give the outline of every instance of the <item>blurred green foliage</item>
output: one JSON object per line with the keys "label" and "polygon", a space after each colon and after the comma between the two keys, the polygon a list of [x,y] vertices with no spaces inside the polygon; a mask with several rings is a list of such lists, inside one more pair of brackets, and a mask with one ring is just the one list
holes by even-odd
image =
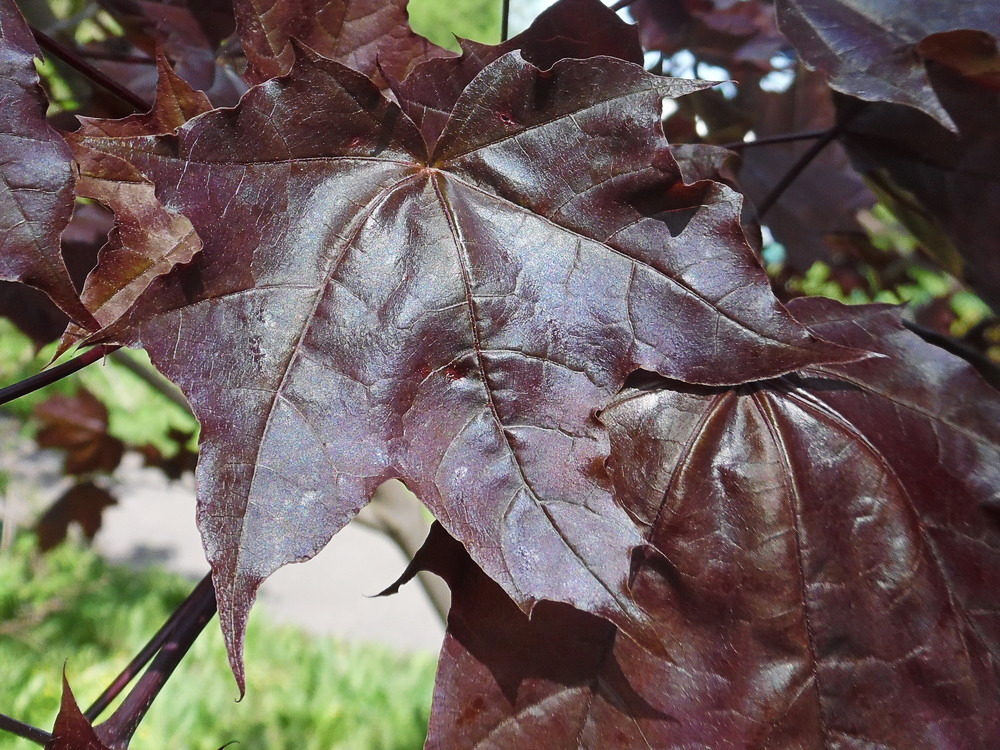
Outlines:
{"label": "blurred green foliage", "polygon": [[[436,659],[432,654],[401,655],[384,648],[310,636],[296,629],[269,624],[257,615],[251,620],[247,642],[248,693],[240,704],[216,620],[210,623],[154,704],[131,743],[135,750],[174,748],[213,750],[236,739],[241,750],[415,750],[424,744]],[[0,560],[0,711],[49,730],[59,704],[63,663],[82,708],[89,704],[158,628],[196,583],[156,569],[136,570],[107,564],[93,552],[66,544],[45,555],[37,554],[32,536],[24,534]],[[0,748],[33,748],[28,742],[0,732]]]}

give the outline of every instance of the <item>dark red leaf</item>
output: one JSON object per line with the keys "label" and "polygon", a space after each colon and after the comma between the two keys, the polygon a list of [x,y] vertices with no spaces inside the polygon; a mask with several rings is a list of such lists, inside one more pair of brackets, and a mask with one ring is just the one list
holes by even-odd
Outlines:
{"label": "dark red leaf", "polygon": [[809,67],[820,70],[830,76],[830,85],[839,91],[867,101],[883,101],[914,107],[926,113],[950,130],[956,130],[956,124],[943,105],[929,79],[918,45],[929,35],[963,29],[984,31],[1000,39],[1000,11],[995,2],[942,3],[937,0],[914,0],[907,2],[892,0],[776,0],[779,25]]}
{"label": "dark red leaf", "polygon": [[[931,79],[943,105],[959,128],[959,134],[951,133],[929,117],[905,107],[888,104],[869,105],[853,119],[843,140],[857,168],[862,171],[893,211],[944,269],[966,280],[994,310],[1000,310],[1000,237],[992,208],[1000,199],[1000,127],[1000,93],[951,69],[938,65],[931,67]],[[1000,65],[1000,55],[993,54]]]}
{"label": "dark red leaf", "polygon": [[77,703],[64,673],[63,678],[63,689],[60,710],[56,718],[51,740],[46,745],[46,750],[113,750],[110,746],[105,744],[99,737],[92,724],[83,714]]}
{"label": "dark red leaf", "polygon": [[888,308],[846,308],[824,299],[794,301],[792,311],[834,341],[883,351],[888,358],[815,368],[770,382],[733,388],[687,387],[654,378],[625,389],[601,415],[612,433],[609,466],[618,501],[638,520],[649,546],[635,555],[630,594],[658,625],[665,654],[653,655],[607,625],[562,605],[539,604],[528,619],[462,553],[460,546],[434,534],[415,562],[446,577],[453,589],[453,607],[440,663],[428,747],[456,749],[478,747],[625,748],[874,746],[915,748],[988,747],[1000,742],[1000,537],[995,492],[1000,480],[1000,397],[965,363],[905,331]]}
{"label": "dark red leaf", "polygon": [[79,299],[60,253],[59,237],[69,220],[73,209],[72,155],[62,136],[45,121],[46,99],[40,86],[33,60],[39,51],[23,18],[14,2],[3,2],[0,6],[0,99],[3,103],[0,113],[0,176],[4,187],[0,192],[0,279],[23,282],[42,290],[71,318],[86,326],[95,323]]}
{"label": "dark red leaf", "polygon": [[419,65],[401,82],[401,76],[389,75],[389,83],[402,109],[420,129],[428,148],[432,150],[461,94],[477,75],[490,63],[515,50],[519,50],[526,60],[541,69],[548,69],[560,59],[605,56],[615,57],[639,64],[643,63],[643,53],[634,30],[598,0],[563,0],[543,11],[524,32],[497,46],[482,44],[469,40],[460,40],[464,53],[459,57],[438,58]]}
{"label": "dark red leaf", "polygon": [[689,50],[700,60],[728,68],[749,63],[768,71],[771,67],[771,59],[789,44],[777,30],[773,5],[755,0],[736,2],[729,0],[637,0],[629,4],[629,11],[638,24],[643,48],[661,52],[668,57],[682,50]]}
{"label": "dark red leaf", "polygon": [[79,524],[87,540],[92,540],[100,529],[104,509],[117,503],[116,499],[105,489],[90,482],[83,482],[70,488],[54,502],[36,522],[34,530],[38,538],[39,549],[43,551],[51,550],[66,540],[70,524]]}
{"label": "dark red leaf", "polygon": [[296,39],[324,57],[335,60],[378,80],[379,67],[397,78],[403,78],[412,66],[422,61],[453,54],[414,33],[407,23],[406,0],[235,0],[237,23],[248,65],[245,77],[250,83],[258,83],[286,73],[291,67],[294,55],[291,39]]}
{"label": "dark red leaf", "polygon": [[738,227],[736,194],[714,183],[683,186],[660,129],[660,97],[681,95],[704,84],[660,78],[618,59],[563,60],[544,73],[512,52],[486,67],[462,94],[430,158],[414,125],[364,77],[338,64],[304,54],[290,74],[248,91],[238,108],[203,114],[181,127],[175,138],[84,138],[87,147],[126,158],[152,182],[163,202],[185,213],[207,244],[191,263],[155,280],[131,310],[101,338],[144,344],[158,367],[183,389],[202,425],[199,521],[215,576],[222,622],[240,678],[240,645],[249,607],[259,583],[283,563],[308,559],[391,477],[402,477],[483,566],[526,609],[539,599],[561,600],[627,623],[642,622],[625,597],[629,550],[640,540],[631,521],[612,501],[604,483],[605,433],[592,415],[638,366],[694,382],[731,383],[776,376],[811,362],[855,359],[859,353],[819,341],[778,306]]}
{"label": "dark red leaf", "polygon": [[43,424],[36,438],[41,447],[62,449],[66,451],[64,469],[67,474],[87,474],[98,471],[111,472],[119,465],[124,451],[123,443],[108,433],[108,413],[106,407],[88,391],[81,389],[72,397],[58,395],[50,397],[35,408],[35,417]]}

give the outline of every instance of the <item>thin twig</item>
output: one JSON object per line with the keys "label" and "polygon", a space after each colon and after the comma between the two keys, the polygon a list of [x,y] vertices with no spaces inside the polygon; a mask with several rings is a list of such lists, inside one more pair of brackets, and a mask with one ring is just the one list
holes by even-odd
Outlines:
{"label": "thin twig", "polygon": [[32,28],[32,33],[39,46],[48,51],[76,70],[89,80],[105,89],[139,112],[146,112],[151,109],[151,105],[138,95],[126,87],[115,81],[85,60],[72,50],[39,30]]}
{"label": "thin twig", "polygon": [[619,1],[610,6],[611,10],[616,12],[631,5],[636,0],[617,0]]}
{"label": "thin twig", "polygon": [[502,0],[501,19],[501,37],[500,41],[503,42],[507,41],[509,36],[509,26],[510,4],[510,0]]}
{"label": "thin twig", "polygon": [[766,215],[786,190],[823,149],[839,136],[854,118],[862,109],[860,101],[855,106],[817,140],[809,148],[789,169],[761,202],[757,208],[756,217],[758,221],[762,221]]}
{"label": "thin twig", "polygon": [[741,150],[747,148],[807,140],[812,140],[821,138],[828,134],[830,129],[822,129],[824,130],[805,131],[769,136],[761,137],[751,141],[738,141],[721,144],[722,147],[731,150]]}
{"label": "thin twig", "polygon": [[8,732],[43,746],[49,743],[52,739],[52,735],[47,732],[8,716],[0,713],[0,730]]}
{"label": "thin twig", "polygon": [[199,600],[204,594],[205,588],[211,586],[210,575],[206,575],[188,597],[170,616],[164,624],[107,688],[84,713],[85,717],[93,723],[140,671],[160,650],[172,634],[177,623],[188,617]]}
{"label": "thin twig", "polygon": [[71,360],[6,387],[0,389],[0,406],[47,386],[64,378],[105,357],[120,347],[116,345],[99,345],[87,351]]}

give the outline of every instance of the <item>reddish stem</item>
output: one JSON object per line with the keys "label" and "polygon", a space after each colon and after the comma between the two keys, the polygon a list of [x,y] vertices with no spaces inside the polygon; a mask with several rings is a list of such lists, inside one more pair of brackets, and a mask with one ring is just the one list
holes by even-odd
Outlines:
{"label": "reddish stem", "polygon": [[178,617],[161,647],[149,667],[119,707],[108,720],[96,728],[99,736],[113,748],[124,750],[145,714],[170,676],[217,610],[215,591],[210,576],[205,577],[179,609],[183,611],[183,615]]}

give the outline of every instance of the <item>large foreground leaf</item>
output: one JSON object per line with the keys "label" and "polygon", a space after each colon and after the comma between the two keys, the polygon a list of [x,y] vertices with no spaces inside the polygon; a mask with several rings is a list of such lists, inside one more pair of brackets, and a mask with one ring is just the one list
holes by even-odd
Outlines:
{"label": "large foreground leaf", "polygon": [[526,610],[540,599],[565,601],[642,631],[645,620],[625,596],[630,550],[642,540],[630,517],[611,500],[603,467],[608,441],[594,414],[638,367],[692,383],[728,384],[772,377],[814,362],[853,360],[859,353],[816,339],[778,305],[738,226],[739,197],[715,182],[684,186],[660,129],[660,97],[681,95],[703,84],[660,78],[618,59],[563,60],[543,72],[512,51],[486,67],[463,92],[430,156],[415,125],[366,78],[339,64],[302,53],[291,74],[251,89],[236,110],[216,110],[190,120],[173,136],[84,137],[86,146],[125,159],[155,184],[160,200],[189,218],[206,245],[191,263],[153,281],[138,303],[100,338],[144,345],[159,368],[183,389],[203,426],[199,481],[199,522],[216,581],[222,622],[240,679],[239,651],[249,606],[261,581],[281,565],[310,558],[367,502],[377,485],[391,477],[403,478],[491,576]]}
{"label": "large foreground leaf", "polygon": [[453,589],[453,607],[442,655],[428,744],[435,748],[510,747],[590,748],[787,747],[990,747],[1000,742],[1000,543],[996,491],[1000,477],[1000,396],[964,363],[905,331],[886,308],[850,309],[822,300],[800,300],[792,310],[834,341],[881,350],[890,358],[814,369],[766,383],[729,388],[693,388],[653,378],[624,390],[601,415],[612,435],[611,473],[617,498],[642,525],[648,547],[637,554],[629,591],[658,624],[664,653],[652,654],[607,624],[562,605],[539,604],[530,620],[466,558],[460,547],[436,532],[414,562],[444,575]]}
{"label": "large foreground leaf", "polygon": [[62,137],[45,120],[46,101],[34,65],[34,57],[39,54],[29,28],[12,0],[0,0],[0,109],[0,279],[21,281],[44,291],[71,318],[83,324],[94,322],[79,300],[60,252],[59,236],[73,214],[73,192],[72,156]]}

